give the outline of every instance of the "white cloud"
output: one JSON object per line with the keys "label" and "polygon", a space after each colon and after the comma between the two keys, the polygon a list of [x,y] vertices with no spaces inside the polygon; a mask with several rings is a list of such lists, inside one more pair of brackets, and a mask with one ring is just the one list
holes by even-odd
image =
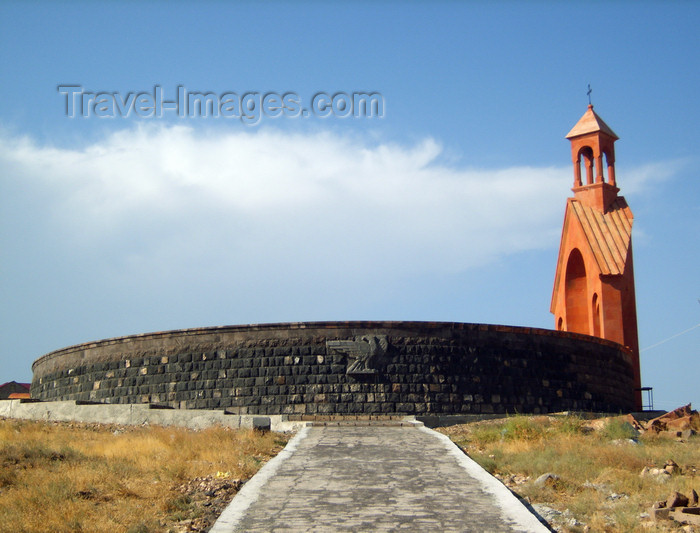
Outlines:
{"label": "white cloud", "polygon": [[618,184],[622,190],[621,194],[632,195],[647,191],[649,188],[662,183],[672,178],[680,172],[692,165],[692,159],[688,157],[676,159],[649,163],[630,168],[622,167],[616,164],[616,177]]}
{"label": "white cloud", "polygon": [[53,193],[47,209],[64,242],[100,248],[121,249],[126,262],[138,257],[141,265],[166,261],[184,249],[232,264],[242,271],[282,269],[343,272],[456,272],[517,251],[556,245],[551,236],[557,233],[569,180],[569,169],[520,167],[495,170],[466,169],[436,163],[442,147],[430,138],[412,146],[378,144],[330,133],[297,134],[268,130],[234,133],[185,127],[143,126],[116,132],[83,148],[71,150],[39,145],[29,139],[4,139],[0,152],[4,176],[27,188],[47,188]]}
{"label": "white cloud", "polygon": [[[516,252],[547,249],[535,259],[508,265],[508,271],[523,272],[523,278],[498,280],[491,285],[508,294],[527,290],[535,270],[550,280],[572,175],[571,167],[472,169],[445,158],[440,144],[429,138],[410,146],[329,133],[299,134],[267,129],[239,132],[154,125],[115,132],[78,149],[57,148],[0,133],[0,244],[7,314],[19,309],[37,323],[73,331],[67,342],[159,329],[261,321],[401,318],[479,320],[490,303],[479,300],[486,264],[498,272],[506,262],[522,260]],[[637,180],[634,190],[654,190],[644,177],[656,171],[651,167],[617,172],[625,193],[628,181]]]}

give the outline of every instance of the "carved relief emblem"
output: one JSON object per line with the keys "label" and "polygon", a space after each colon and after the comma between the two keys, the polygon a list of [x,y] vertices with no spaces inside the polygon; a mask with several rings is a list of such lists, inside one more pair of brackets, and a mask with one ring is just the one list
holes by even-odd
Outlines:
{"label": "carved relief emblem", "polygon": [[346,355],[348,359],[348,363],[346,374],[377,374],[377,367],[383,356],[387,353],[389,346],[387,335],[363,335],[357,336],[352,340],[326,341],[327,349]]}

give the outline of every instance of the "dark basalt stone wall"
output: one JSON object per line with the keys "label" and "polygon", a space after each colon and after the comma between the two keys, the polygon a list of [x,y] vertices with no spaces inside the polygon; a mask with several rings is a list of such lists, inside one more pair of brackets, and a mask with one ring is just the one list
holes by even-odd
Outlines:
{"label": "dark basalt stone wall", "polygon": [[154,403],[186,408],[224,409],[242,414],[288,414],[292,415],[345,414],[392,414],[543,413],[570,410],[618,411],[634,409],[634,390],[630,351],[615,343],[583,335],[541,329],[461,323],[407,322],[326,322],[214,327],[144,334],[83,344],[54,351],[34,361],[31,397],[43,400],[84,400],[111,403]]}

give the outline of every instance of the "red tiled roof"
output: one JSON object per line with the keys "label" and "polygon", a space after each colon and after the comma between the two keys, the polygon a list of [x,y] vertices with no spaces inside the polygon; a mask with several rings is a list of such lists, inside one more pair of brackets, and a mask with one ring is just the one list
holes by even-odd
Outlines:
{"label": "red tiled roof", "polygon": [[575,200],[571,201],[573,210],[582,227],[601,273],[605,275],[619,275],[623,274],[630,246],[633,216],[623,197],[618,197],[604,214]]}

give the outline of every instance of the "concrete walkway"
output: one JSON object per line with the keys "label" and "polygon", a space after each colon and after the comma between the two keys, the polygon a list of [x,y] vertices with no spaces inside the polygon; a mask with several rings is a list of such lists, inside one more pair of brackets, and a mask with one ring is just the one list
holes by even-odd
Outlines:
{"label": "concrete walkway", "polygon": [[279,455],[269,462],[241,490],[210,531],[214,533],[250,532],[421,531],[499,533],[512,531],[549,532],[502,484],[486,473],[443,435],[420,426],[395,427],[389,426],[315,426],[303,428]]}

